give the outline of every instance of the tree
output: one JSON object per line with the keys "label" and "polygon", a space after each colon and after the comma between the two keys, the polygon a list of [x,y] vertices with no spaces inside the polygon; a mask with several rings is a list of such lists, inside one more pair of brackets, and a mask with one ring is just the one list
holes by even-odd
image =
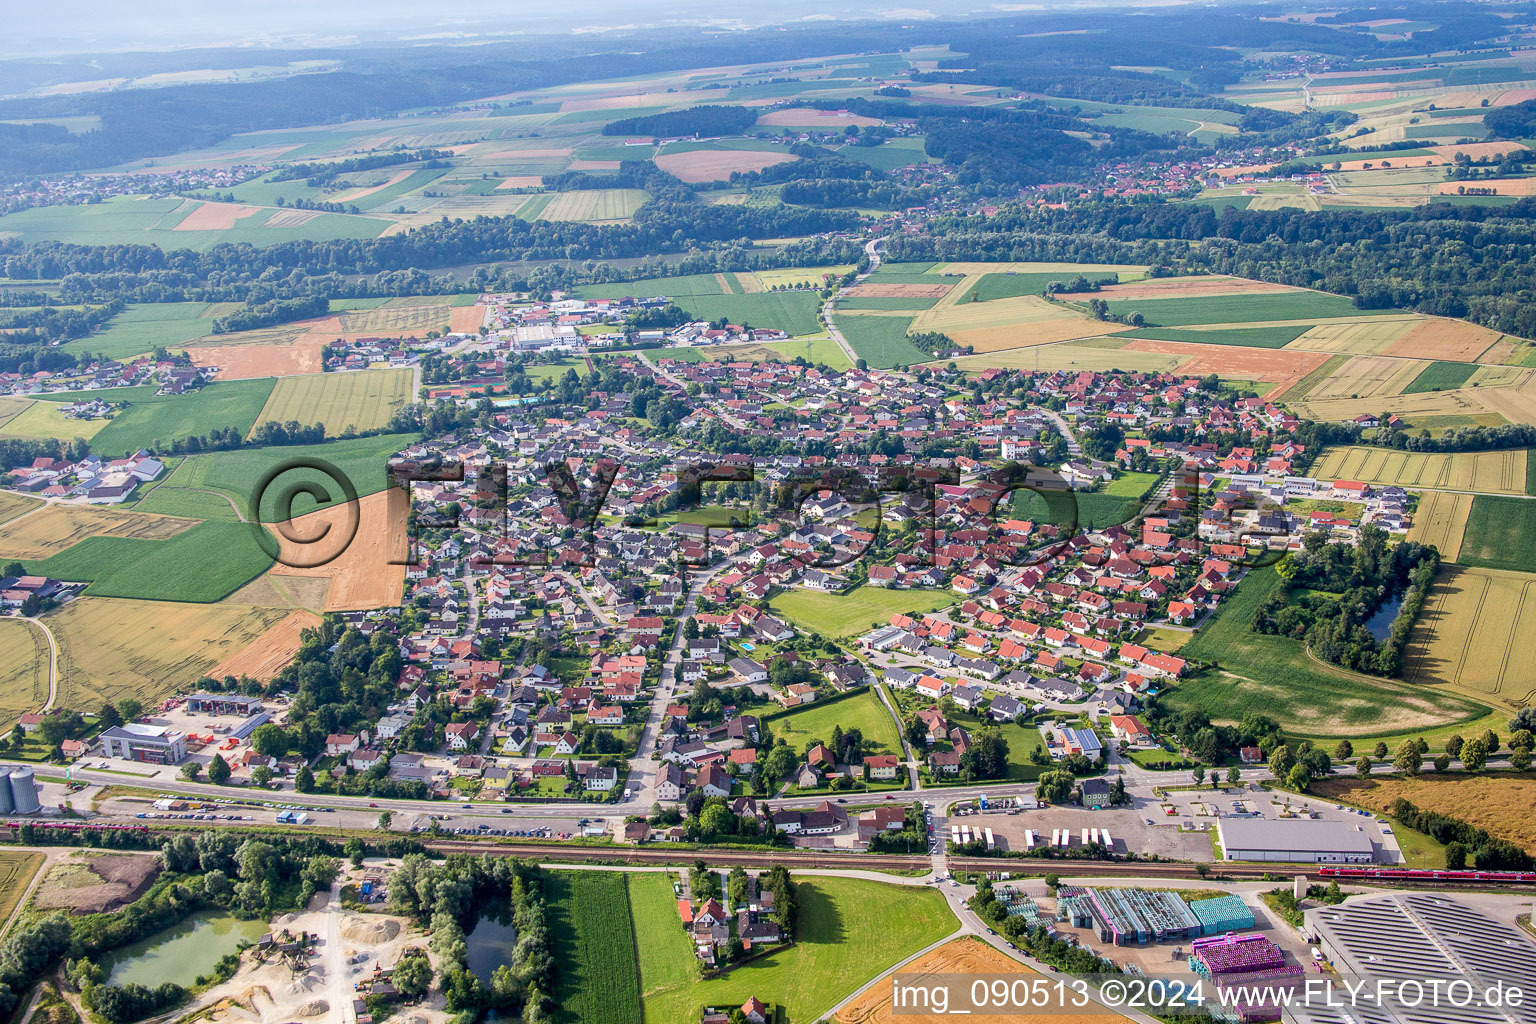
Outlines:
{"label": "tree", "polygon": [[272,776],[271,768],[264,764],[259,764],[251,770],[250,777],[252,784],[261,788],[265,788],[270,784]]}
{"label": "tree", "polygon": [[1454,841],[1446,845],[1445,852],[1445,865],[1448,870],[1464,870],[1466,865],[1467,850],[1466,846],[1459,842]]}
{"label": "tree", "polygon": [[1491,755],[1497,753],[1500,748],[1500,740],[1497,734],[1493,730],[1489,729],[1483,732],[1479,738],[1483,742],[1486,753]]}
{"label": "tree", "polygon": [[1378,741],[1375,745],[1373,752],[1374,756],[1379,759],[1386,757],[1389,751],[1388,745],[1383,741]]}
{"label": "tree", "polygon": [[1530,768],[1532,761],[1532,752],[1530,748],[1518,747],[1512,749],[1508,759],[1511,769],[1518,771],[1525,771]]}
{"label": "tree", "polygon": [[1368,776],[1372,773],[1373,763],[1371,757],[1367,755],[1362,755],[1356,762],[1356,771],[1361,776]]}
{"label": "tree", "polygon": [[395,967],[393,975],[393,983],[403,996],[412,1000],[420,999],[427,991],[432,981],[432,970],[426,956],[420,955],[405,958],[399,961]]}
{"label": "tree", "polygon": [[1336,745],[1334,749],[1334,757],[1340,761],[1346,761],[1353,757],[1353,747],[1351,742],[1347,739],[1341,739]]}
{"label": "tree", "polygon": [[1130,803],[1130,798],[1127,792],[1123,776],[1117,776],[1111,785],[1109,798],[1111,806],[1122,806]]}
{"label": "tree", "polygon": [[1464,742],[1463,737],[1459,734],[1452,734],[1445,742],[1444,749],[1446,754],[1453,758],[1459,758]]}
{"label": "tree", "polygon": [[1269,761],[1269,768],[1273,776],[1278,780],[1287,778],[1289,772],[1296,762],[1292,749],[1289,745],[1281,745],[1274,750]]}
{"label": "tree", "polygon": [[1481,738],[1475,738],[1466,742],[1462,747],[1460,759],[1465,770],[1472,772],[1480,771],[1486,766],[1487,758],[1487,749]]}
{"label": "tree", "polygon": [[313,791],[315,783],[315,778],[314,774],[308,765],[302,765],[295,776],[295,788],[297,792],[306,793]]}
{"label": "tree", "polygon": [[1444,772],[1449,770],[1452,760],[1448,754],[1442,753],[1433,758],[1433,764],[1436,772]]}
{"label": "tree", "polygon": [[1064,803],[1070,799],[1075,783],[1071,773],[1063,770],[1050,770],[1042,773],[1038,779],[1036,791],[1037,797],[1050,803]]}
{"label": "tree", "polygon": [[1239,786],[1241,782],[1241,768],[1235,764],[1227,768],[1226,779],[1228,786],[1235,787]]}
{"label": "tree", "polygon": [[386,810],[380,813],[377,822],[377,826],[380,830],[389,831],[392,823],[392,812]]}
{"label": "tree", "polygon": [[104,729],[123,725],[123,720],[117,708],[109,703],[105,703],[97,714],[99,728]]}
{"label": "tree", "polygon": [[1402,744],[1394,762],[1394,768],[1398,773],[1410,776],[1415,776],[1419,774],[1422,768],[1423,756],[1418,747],[1416,741],[1408,740]]}
{"label": "tree", "polygon": [[1312,772],[1310,767],[1304,763],[1298,763],[1291,768],[1287,776],[1287,781],[1290,786],[1299,792],[1307,792],[1312,782]]}
{"label": "tree", "polygon": [[700,831],[706,839],[711,839],[723,834],[731,832],[735,824],[735,816],[720,802],[710,802],[703,810],[699,817],[699,823]]}
{"label": "tree", "polygon": [[1193,778],[1196,785],[1198,786],[1204,783],[1206,776],[1206,768],[1202,765],[1197,765],[1193,770]]}
{"label": "tree", "polygon": [[231,769],[220,753],[216,753],[208,767],[209,780],[218,785],[223,785],[231,775]]}
{"label": "tree", "polygon": [[138,718],[142,711],[142,703],[135,698],[122,698],[117,703],[117,709],[124,722],[131,722]]}
{"label": "tree", "polygon": [[195,781],[201,773],[203,767],[200,763],[193,761],[188,761],[182,767],[180,773],[181,777],[189,781]]}

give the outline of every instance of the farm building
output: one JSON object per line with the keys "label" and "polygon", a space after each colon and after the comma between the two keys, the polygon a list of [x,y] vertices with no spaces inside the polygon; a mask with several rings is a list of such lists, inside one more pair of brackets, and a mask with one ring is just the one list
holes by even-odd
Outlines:
{"label": "farm building", "polygon": [[1306,819],[1227,818],[1218,819],[1217,829],[1226,860],[1239,860],[1298,863],[1374,863],[1377,850],[1369,837],[1347,822]]}

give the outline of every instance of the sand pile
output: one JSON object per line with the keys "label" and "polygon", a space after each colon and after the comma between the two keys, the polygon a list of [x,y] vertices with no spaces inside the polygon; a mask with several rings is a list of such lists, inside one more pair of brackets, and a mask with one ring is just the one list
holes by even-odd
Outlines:
{"label": "sand pile", "polygon": [[321,998],[304,1003],[294,1011],[297,1016],[304,1017],[313,1017],[323,1015],[329,1011],[329,1003]]}
{"label": "sand pile", "polygon": [[341,930],[342,936],[351,941],[368,944],[379,944],[392,940],[399,934],[400,928],[398,921],[391,919],[372,920],[354,916],[348,918]]}

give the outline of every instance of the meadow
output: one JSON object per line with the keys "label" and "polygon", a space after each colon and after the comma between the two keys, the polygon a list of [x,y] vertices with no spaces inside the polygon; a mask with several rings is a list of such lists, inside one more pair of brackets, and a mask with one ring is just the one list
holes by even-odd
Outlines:
{"label": "meadow", "polygon": [[836,325],[857,355],[871,367],[884,368],[921,363],[932,359],[932,355],[911,344],[907,339],[908,328],[912,321],[903,317],[865,316],[837,316]]}
{"label": "meadow", "polygon": [[59,645],[59,693],[61,706],[82,710],[98,708],[104,703],[131,696],[150,706],[171,693],[182,692],[211,668],[235,654],[288,614],[285,609],[238,606],[228,603],[195,604],[98,598],[83,596],[50,613],[46,620]]}
{"label": "meadow", "polygon": [[1284,637],[1256,633],[1249,627],[1257,609],[1267,596],[1284,584],[1272,566],[1250,571],[1237,589],[1180,652],[1189,660],[1206,662],[1210,667],[1170,689],[1165,699],[1178,707],[1200,708],[1216,720],[1235,722],[1248,712],[1272,716],[1289,735],[1360,736],[1436,727],[1476,720],[1487,713],[1486,705],[1454,692],[1346,671],[1312,658],[1302,642]]}
{"label": "meadow", "polygon": [[[1536,659],[1536,576],[1502,570],[1444,565],[1417,623],[1405,655],[1404,677],[1412,683],[1434,685],[1465,693],[1507,708],[1516,708],[1536,696],[1528,668]],[[1469,528],[1463,547],[1463,557],[1474,536]]]}
{"label": "meadow", "polygon": [[586,1024],[640,1024],[643,1020],[637,947],[631,912],[627,874],[597,871],[558,871],[545,874],[544,894],[557,958],[561,966],[557,988],[552,994],[560,1012],[559,1020]]}
{"label": "meadow", "polygon": [[61,348],[72,353],[88,352],[119,361],[150,352],[160,346],[173,349],[210,334],[213,330],[213,318],[207,314],[211,304],[200,302],[177,302],[149,304],[131,304],[109,322],[105,329],[88,337],[67,342]]}
{"label": "meadow", "polygon": [[43,440],[51,438],[89,440],[110,423],[108,418],[80,419],[66,417],[60,403],[46,402],[32,402],[19,413],[10,417],[0,428],[0,436],[21,439]]}
{"label": "meadow", "polygon": [[1111,314],[1126,316],[1139,311],[1148,325],[1170,327],[1204,324],[1232,324],[1268,321],[1311,320],[1359,315],[1359,311],[1347,297],[1317,292],[1296,292],[1157,299],[1130,299],[1109,301]]}
{"label": "meadow", "polygon": [[879,754],[902,754],[902,749],[896,725],[889,712],[872,689],[866,689],[853,696],[839,700],[820,702],[763,718],[762,725],[771,730],[776,740],[781,738],[796,752],[804,751],[812,741],[831,742],[833,728],[839,726],[845,731],[856,728],[861,731],[869,752]]}
{"label": "meadow", "polygon": [[1466,524],[1458,561],[1468,566],[1536,573],[1536,499],[1478,494],[1473,500]]}
{"label": "meadow", "polygon": [[644,872],[631,878],[631,903],[640,958],[642,995],[647,1024],[671,1024],[695,1020],[704,1005],[738,1006],[751,996],[784,1007],[788,1022],[818,1021],[835,1004],[881,972],[952,932],[957,925],[941,894],[933,889],[845,878],[819,877],[798,882],[799,917],[795,945],[737,968],[725,976],[701,982],[697,979],[688,935],[681,929],[668,875]]}
{"label": "meadow", "polygon": [[165,540],[147,540],[94,536],[44,560],[25,562],[30,572],[70,581],[90,581],[85,593],[91,596],[202,603],[217,601],[240,588],[272,564],[272,559],[263,550],[248,524],[204,521]]}
{"label": "meadow", "polygon": [[788,590],[774,597],[769,603],[770,607],[804,630],[836,638],[843,638],[865,632],[873,625],[884,626],[893,614],[922,614],[949,606],[958,600],[958,595],[948,590],[902,590],[863,585],[845,594],[830,594],[804,589]]}
{"label": "meadow", "polygon": [[278,380],[260,413],[257,423],[272,422],[323,423],[329,435],[340,434],[349,427],[360,432],[385,427],[395,412],[409,401],[412,371],[408,369],[382,369],[364,371],[283,377]]}
{"label": "meadow", "polygon": [[133,399],[93,436],[92,449],[105,457],[116,457],[144,449],[160,452],[168,452],[172,442],[196,435],[207,435],[216,430],[233,428],[243,436],[253,427],[274,385],[271,378],[239,381],[214,382],[182,395],[150,395]]}

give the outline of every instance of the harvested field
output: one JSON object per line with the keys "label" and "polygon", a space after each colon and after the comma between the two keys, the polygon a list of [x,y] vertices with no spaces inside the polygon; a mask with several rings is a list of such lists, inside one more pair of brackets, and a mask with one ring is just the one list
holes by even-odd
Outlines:
{"label": "harvested field", "polygon": [[204,202],[174,226],[174,231],[228,230],[234,228],[239,220],[250,217],[260,211],[261,207],[209,202]]}
{"label": "harvested field", "polygon": [[52,504],[0,525],[0,557],[28,560],[43,559],[62,551],[89,537],[100,536],[147,540],[166,540],[197,524],[195,519],[147,514],[95,506]]}
{"label": "harvested field", "polygon": [[917,316],[912,325],[912,332],[941,331],[960,344],[973,346],[977,352],[987,352],[1102,335],[1130,329],[1124,326],[1099,321],[1035,295],[1023,295],[989,301],[946,305],[942,302]]}
{"label": "harvested field", "polygon": [[1004,326],[947,332],[958,344],[970,346],[976,353],[986,353],[1018,348],[1056,344],[1062,342],[1101,338],[1105,335],[1131,329],[1120,325],[1108,324],[1088,318],[1074,318],[1015,326]]}
{"label": "harvested field", "polygon": [[1084,301],[1095,297],[1107,300],[1124,299],[1146,299],[1287,292],[1295,292],[1303,290],[1281,285],[1240,278],[1220,276],[1196,276],[1192,277],[1156,278],[1133,283],[1107,286],[1096,292],[1062,293],[1063,298]]}
{"label": "harvested field", "polygon": [[1422,322],[1418,317],[1398,320],[1332,323],[1313,326],[1286,347],[1296,349],[1334,353],[1360,355],[1378,354],[1411,331]]}
{"label": "harvested field", "polygon": [[303,335],[287,343],[219,346],[192,346],[184,350],[195,365],[218,367],[215,378],[219,380],[238,380],[322,373],[324,368],[323,349],[332,337],[313,333]]}
{"label": "harvested field", "polygon": [[1307,397],[1313,401],[1340,398],[1370,398],[1395,396],[1400,394],[1431,364],[1426,360],[1395,359],[1377,356],[1358,356],[1351,359],[1332,375],[1318,383]]}
{"label": "harvested field", "polygon": [[646,194],[638,189],[587,189],[555,194],[539,211],[535,219],[544,221],[615,222],[629,219],[645,200]]}
{"label": "harvested field", "polygon": [[[46,861],[42,853],[27,851],[7,850],[0,852],[0,920],[9,920],[37,872]],[[43,1017],[40,1013],[35,1019],[42,1021]]]}
{"label": "harvested field", "polygon": [[263,226],[269,228],[295,228],[302,227],[322,215],[322,211],[295,209],[290,208],[273,212],[267,219]]}
{"label": "harvested field", "polygon": [[308,611],[294,611],[255,639],[247,647],[210,670],[208,674],[217,680],[229,676],[247,676],[264,681],[269,680],[288,664],[300,647],[302,630],[320,625],[320,616]]}
{"label": "harvested field", "polygon": [[1325,480],[1348,480],[1405,487],[1525,495],[1527,454],[1525,449],[1471,453],[1415,453],[1363,446],[1329,448],[1312,472],[1315,477]]}
{"label": "harvested field", "polygon": [[244,605],[256,607],[306,610],[317,613],[323,611],[331,580],[321,577],[273,576],[270,571],[257,577],[248,584],[226,598],[225,603],[232,605]]}
{"label": "harvested field", "polygon": [[40,709],[46,703],[48,695],[48,667],[49,652],[46,640],[37,625],[20,620],[0,618],[0,729],[8,729],[22,714]]}
{"label": "harvested field", "polygon": [[453,332],[474,333],[485,323],[486,307],[478,305],[453,306],[450,313],[450,327]]}
{"label": "harvested field", "polygon": [[1336,799],[1388,813],[1394,801],[1402,797],[1422,809],[1453,816],[1520,846],[1529,852],[1536,853],[1536,817],[1527,812],[1536,804],[1536,774],[1501,771],[1493,774],[1472,774],[1461,772],[1444,775],[1438,772],[1414,778],[1374,776],[1369,778],[1344,777],[1318,780],[1310,790],[1325,798]]}
{"label": "harvested field", "polygon": [[1142,372],[1168,372],[1178,368],[1183,361],[1180,357],[1154,352],[1131,352],[1129,348],[1113,349],[1084,345],[1055,344],[1035,346],[962,357],[954,361],[965,372],[979,373],[991,368],[1011,369],[1080,370]]}
{"label": "harvested field", "polygon": [[[325,604],[325,611],[361,610],[397,605],[401,602],[407,553],[404,493],[392,488],[360,498],[357,535],[341,554],[328,563],[312,568],[295,568],[278,563],[271,571],[272,576],[326,578],[333,580]],[[327,526],[337,538],[345,535],[347,516],[346,507],[340,504],[295,518],[287,531],[299,538],[317,538]],[[279,540],[286,553],[292,547],[286,539]],[[393,560],[403,564],[388,564]]]}
{"label": "harvested field", "polygon": [[214,666],[242,649],[287,614],[284,610],[233,606],[227,603],[202,604],[87,597],[75,599],[49,615],[47,621],[59,644],[60,705],[82,711],[98,709],[103,703],[131,695],[148,706],[170,694],[184,690]]}
{"label": "harvested field", "polygon": [[1147,271],[1146,265],[1112,264],[1087,264],[1028,261],[979,262],[971,261],[956,261],[931,266],[933,272],[941,272],[946,276],[967,276],[993,274],[1062,274],[1068,279],[1080,273],[1090,277],[1118,273],[1121,280],[1125,280],[1135,272]]}
{"label": "harvested field", "polygon": [[282,377],[274,387],[253,429],[265,422],[323,423],[330,436],[340,435],[349,427],[364,431],[386,426],[396,411],[408,401],[412,372],[408,369],[378,369],[359,371]]}
{"label": "harvested field", "polygon": [[848,298],[872,298],[881,297],[904,298],[925,298],[934,299],[941,298],[952,290],[953,284],[939,280],[932,284],[904,283],[882,283],[875,281],[867,281],[842,291],[841,296]]}
{"label": "harvested field", "polygon": [[758,126],[811,126],[822,129],[835,129],[848,125],[856,125],[862,127],[871,127],[881,125],[881,120],[864,116],[834,111],[824,111],[812,108],[784,108],[761,115],[756,122]]}
{"label": "harvested field", "polygon": [[8,522],[25,513],[41,507],[43,503],[41,499],[21,495],[6,491],[0,491],[0,524]]}
{"label": "harvested field", "polygon": [[591,160],[573,159],[567,166],[566,170],[581,171],[614,171],[620,168],[622,162],[615,160]]}
{"label": "harvested field", "polygon": [[1524,150],[1528,148],[1521,143],[1512,141],[1484,142],[1462,144],[1448,144],[1429,147],[1432,151],[1449,161],[1457,154],[1464,154],[1472,160],[1476,160],[1481,157],[1497,158],[1505,153]]}
{"label": "harvested field", "polygon": [[654,161],[658,167],[673,174],[685,183],[726,180],[734,171],[756,171],[799,158],[787,152],[778,153],[747,150],[697,150],[657,156]]}
{"label": "harvested field", "polygon": [[1478,179],[1469,186],[1466,182],[1441,182],[1436,189],[1437,194],[1446,195],[1456,195],[1458,187],[1464,190],[1470,187],[1477,190],[1477,194],[1486,194],[1483,190],[1492,189],[1494,194],[1504,196],[1527,196],[1536,195],[1536,178],[1504,178],[1500,179]]}
{"label": "harvested field", "polygon": [[1327,354],[1280,349],[1251,348],[1236,346],[1212,346],[1175,342],[1138,340],[1128,343],[1123,351],[1158,353],[1189,359],[1180,363],[1182,372],[1200,375],[1215,373],[1221,376],[1260,380],[1275,383],[1270,396],[1277,395],[1326,362]]}
{"label": "harvested field", "polygon": [[77,851],[50,868],[33,896],[32,905],[39,910],[66,910],[73,914],[103,913],[119,909],[131,903],[148,890],[160,873],[161,863],[157,855],[144,853]]}
{"label": "harvested field", "polygon": [[1429,318],[1382,351],[1383,355],[1423,359],[1471,362],[1501,338],[1499,332],[1462,321],[1439,318]]}
{"label": "harvested field", "polygon": [[[899,970],[907,984],[920,985],[942,981],[936,977],[927,982],[911,975],[1019,975],[1041,977],[1038,973],[977,937],[965,936],[953,940],[923,955]],[[945,1015],[917,1013],[910,1009],[896,1010],[892,1004],[892,981],[886,977],[871,985],[836,1014],[836,1024],[934,1024],[949,1018]],[[968,1015],[968,1019],[983,1024],[1040,1024],[1067,1014],[1087,1024],[1122,1024],[1127,1019],[1106,1009],[1098,1013],[1068,1009],[1063,1003],[1038,1014],[1012,1012],[1005,1014]]]}
{"label": "harvested field", "polygon": [[[1491,416],[1493,426],[1505,422],[1502,416],[1489,410],[1486,400],[1487,396],[1501,393],[1494,389],[1458,389],[1453,391],[1431,392],[1393,397],[1389,404],[1392,411],[1411,424],[1422,425],[1421,421],[1438,417],[1466,417],[1485,421]],[[1310,419],[1330,421],[1349,420],[1363,414],[1380,414],[1384,402],[1379,398],[1310,400],[1297,400],[1287,395],[1287,404],[1298,414]]]}
{"label": "harvested field", "polygon": [[514,175],[506,177],[496,186],[497,190],[520,188],[537,188],[542,187],[543,181],[542,175]]}
{"label": "harvested field", "polygon": [[1434,491],[1424,493],[1413,516],[1413,523],[1407,536],[1408,540],[1436,546],[1444,561],[1455,562],[1460,552],[1467,519],[1471,511],[1473,495]]}

